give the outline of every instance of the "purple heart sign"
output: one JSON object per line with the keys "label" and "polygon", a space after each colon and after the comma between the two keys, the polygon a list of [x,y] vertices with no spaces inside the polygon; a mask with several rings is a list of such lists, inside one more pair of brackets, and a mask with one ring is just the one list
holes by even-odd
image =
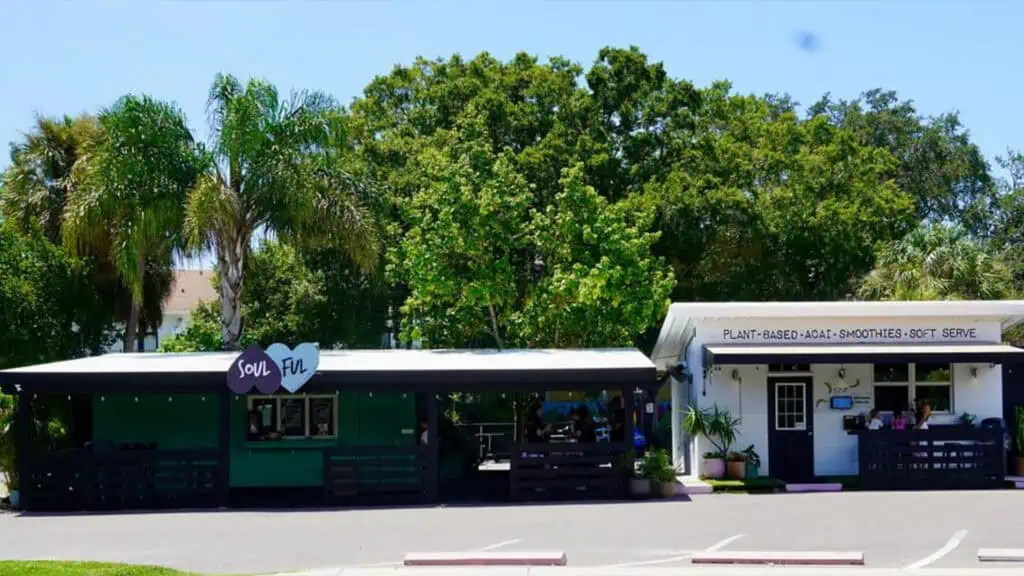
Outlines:
{"label": "purple heart sign", "polygon": [[236,394],[245,394],[254,388],[259,392],[265,394],[271,394],[280,389],[282,378],[280,369],[266,353],[254,344],[240,354],[228,370],[227,381],[230,390]]}

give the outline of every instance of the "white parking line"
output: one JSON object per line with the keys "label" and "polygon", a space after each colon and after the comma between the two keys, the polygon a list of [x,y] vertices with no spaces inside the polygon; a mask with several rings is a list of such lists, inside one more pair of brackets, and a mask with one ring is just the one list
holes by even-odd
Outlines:
{"label": "white parking line", "polygon": [[604,568],[627,568],[663,564],[681,561],[688,559],[697,553],[715,552],[743,537],[743,534],[738,534],[722,540],[705,549],[671,557],[658,559],[654,560],[625,563],[601,567]]}
{"label": "white parking line", "polygon": [[916,570],[929,565],[940,559],[948,554],[958,547],[967,534],[967,530],[960,530],[953,535],[946,543],[943,547],[930,555],[904,567],[903,570]]}
{"label": "white parking line", "polygon": [[495,550],[506,546],[511,545],[518,543],[522,541],[522,539],[511,539],[486,546],[471,551],[476,552],[483,552]]}

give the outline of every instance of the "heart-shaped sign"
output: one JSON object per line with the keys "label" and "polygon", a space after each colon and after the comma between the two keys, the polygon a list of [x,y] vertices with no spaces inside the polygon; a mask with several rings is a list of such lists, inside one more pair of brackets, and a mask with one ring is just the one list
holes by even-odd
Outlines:
{"label": "heart-shaped sign", "polygon": [[253,345],[238,356],[229,369],[227,379],[230,390],[236,394],[246,394],[255,387],[260,392],[264,394],[270,394],[276,391],[281,385],[282,380],[281,371],[276,362],[266,353],[257,346]]}
{"label": "heart-shaped sign", "polygon": [[286,345],[279,343],[275,343],[267,348],[266,353],[278,367],[281,375],[281,386],[290,393],[296,392],[312,377],[318,367],[319,357],[319,349],[314,343],[301,343],[293,350]]}

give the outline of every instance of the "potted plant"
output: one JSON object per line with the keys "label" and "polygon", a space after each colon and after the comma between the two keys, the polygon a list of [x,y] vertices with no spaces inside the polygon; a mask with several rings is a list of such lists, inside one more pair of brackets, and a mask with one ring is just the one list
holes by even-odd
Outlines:
{"label": "potted plant", "polygon": [[641,476],[649,481],[651,492],[663,498],[669,498],[675,495],[678,471],[672,464],[670,456],[664,449],[655,449],[647,453],[641,463]]}
{"label": "potted plant", "polygon": [[701,410],[691,406],[688,410],[684,419],[683,426],[686,432],[692,436],[704,436],[715,450],[704,452],[703,470],[705,477],[715,479],[722,478],[725,474],[725,460],[736,438],[741,419],[732,417],[729,411],[721,409],[716,404],[710,409]]}
{"label": "potted plant", "polygon": [[759,470],[761,465],[761,461],[759,456],[755,450],[753,444],[742,451],[746,459],[745,478],[755,478],[759,476]]}
{"label": "potted plant", "polygon": [[18,456],[16,446],[13,407],[0,405],[0,470],[3,474],[12,508],[18,508],[20,504],[20,481]]}
{"label": "potted plant", "polygon": [[624,456],[620,456],[616,461],[616,466],[622,470],[628,475],[630,495],[643,498],[650,496],[651,492],[651,481],[645,471],[646,456],[640,463],[640,469],[638,473],[631,465],[633,463]]}
{"label": "potted plant", "polygon": [[731,479],[744,479],[746,476],[746,455],[741,452],[729,452],[726,459],[726,476]]}
{"label": "potted plant", "polygon": [[1015,406],[1015,439],[1017,446],[1017,454],[1015,460],[1016,476],[1024,476],[1024,406]]}
{"label": "potted plant", "polygon": [[958,421],[961,426],[969,428],[973,428],[977,419],[976,415],[966,412],[964,412],[959,416]]}

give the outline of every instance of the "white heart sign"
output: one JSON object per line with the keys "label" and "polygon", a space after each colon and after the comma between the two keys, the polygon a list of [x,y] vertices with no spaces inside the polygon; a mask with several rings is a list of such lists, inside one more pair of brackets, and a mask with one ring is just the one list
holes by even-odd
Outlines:
{"label": "white heart sign", "polygon": [[319,350],[317,345],[309,342],[300,344],[293,350],[284,344],[275,343],[268,347],[265,352],[270,357],[280,370],[281,374],[281,386],[289,392],[294,393],[302,387],[315,373],[319,363]]}

